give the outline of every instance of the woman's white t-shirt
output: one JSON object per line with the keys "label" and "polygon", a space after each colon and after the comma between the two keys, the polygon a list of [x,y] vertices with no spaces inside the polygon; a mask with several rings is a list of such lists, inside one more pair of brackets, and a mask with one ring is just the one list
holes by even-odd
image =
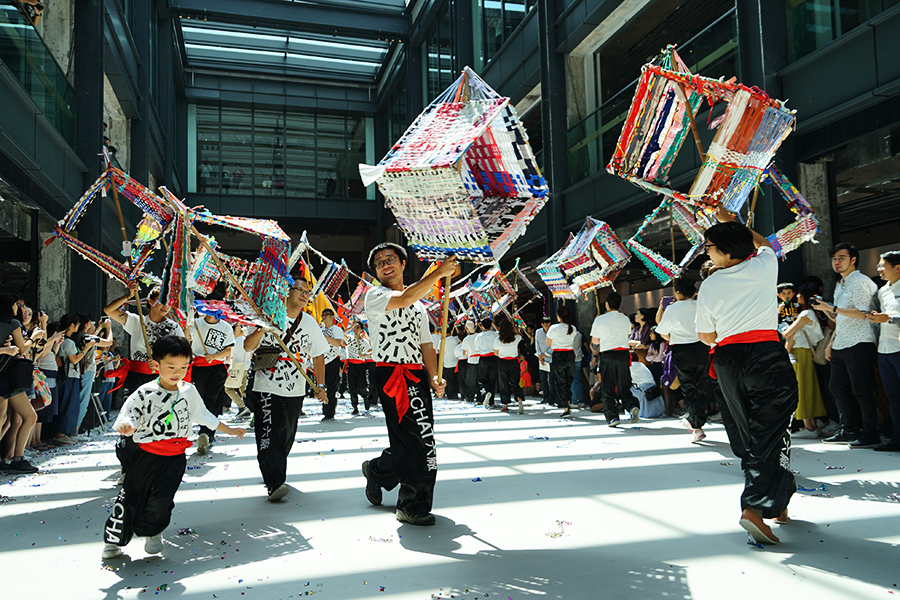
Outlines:
{"label": "woman's white t-shirt", "polygon": [[571,325],[571,332],[568,331],[570,326],[562,323],[558,323],[551,326],[547,332],[548,346],[555,351],[566,350],[574,350],[575,346],[577,329]]}
{"label": "woman's white t-shirt", "polygon": [[792,348],[807,348],[812,350],[824,337],[820,324],[813,310],[808,309],[801,312],[798,316],[798,320],[804,316],[811,321],[802,327],[793,337],[794,343]]}
{"label": "woman's white t-shirt", "polygon": [[499,336],[494,340],[493,350],[497,357],[503,359],[509,359],[518,358],[518,345],[521,340],[521,336],[516,335],[514,341],[507,343],[500,342]]}

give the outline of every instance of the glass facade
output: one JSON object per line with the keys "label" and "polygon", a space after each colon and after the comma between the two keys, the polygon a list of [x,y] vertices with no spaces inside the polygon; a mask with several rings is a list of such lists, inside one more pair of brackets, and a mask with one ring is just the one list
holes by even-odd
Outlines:
{"label": "glass facade", "polygon": [[788,38],[788,55],[791,62],[803,57],[862,24],[873,17],[900,3],[900,0],[790,0],[785,3]]}
{"label": "glass facade", "polygon": [[[614,150],[624,121],[632,101],[637,80],[635,79],[607,96],[599,95],[605,99],[598,109],[568,131],[568,155],[569,185],[573,184],[604,170],[607,163]],[[678,47],[678,53],[691,71],[712,78],[739,76],[737,19],[736,10],[732,8],[721,17]],[[597,77],[598,95],[613,88],[610,82],[603,80],[603,72],[599,72]]]}
{"label": "glass facade", "polygon": [[530,10],[536,6],[538,0],[475,0],[475,14],[481,16],[482,42],[481,52],[483,63],[490,61],[496,54],[502,45],[519,25]]}
{"label": "glass facade", "polygon": [[424,79],[425,89],[425,104],[429,103],[449,86],[457,77],[455,61],[452,44],[453,34],[453,26],[451,18],[451,5],[449,1],[445,0],[439,12],[439,16],[426,36],[423,46],[425,75]]}
{"label": "glass facade", "polygon": [[228,107],[196,106],[196,146],[197,182],[195,192],[212,194],[367,199],[367,190],[363,187],[356,165],[366,162],[370,120],[364,117],[331,115]]}
{"label": "glass facade", "polygon": [[30,22],[16,10],[15,6],[5,4],[0,7],[0,59],[52,125],[62,136],[70,147],[75,148],[76,122],[76,93],[43,41]]}

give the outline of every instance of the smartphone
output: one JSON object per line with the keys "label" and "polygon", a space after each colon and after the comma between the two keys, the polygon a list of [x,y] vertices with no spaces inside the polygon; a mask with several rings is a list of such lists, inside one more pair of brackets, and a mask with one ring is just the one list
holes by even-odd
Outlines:
{"label": "smartphone", "polygon": [[674,302],[674,297],[670,296],[664,296],[662,300],[662,305],[663,309],[667,308],[668,306]]}

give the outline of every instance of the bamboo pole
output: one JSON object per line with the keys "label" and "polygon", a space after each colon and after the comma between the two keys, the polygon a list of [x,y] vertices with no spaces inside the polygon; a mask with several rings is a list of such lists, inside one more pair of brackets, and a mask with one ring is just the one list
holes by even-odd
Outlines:
{"label": "bamboo pole", "polygon": [[671,249],[672,255],[672,262],[675,263],[675,241],[674,234],[673,211],[673,207],[670,206],[670,215],[669,228]]}
{"label": "bamboo pole", "polygon": [[748,216],[747,225],[749,228],[753,228],[755,217],[755,209],[758,197],[759,189],[758,183],[754,188],[754,190],[750,208]]}
{"label": "bamboo pole", "polygon": [[[142,334],[149,361],[152,360],[152,350],[150,346],[140,300],[139,291],[135,290],[133,294],[135,301],[141,327]],[[124,220],[118,195],[117,188],[114,181],[110,180],[110,186],[113,191],[113,196],[118,215],[123,240],[126,244],[128,242],[127,235],[124,224]]]}
{"label": "bamboo pole", "polygon": [[[202,245],[210,254],[220,271],[228,277],[231,283],[248,303],[262,320],[272,329],[271,333],[288,357],[304,378],[312,387],[317,389],[318,387],[306,373],[302,366],[280,336],[276,331],[274,326],[256,304],[211,248],[203,235],[192,225],[190,225],[191,231],[195,235]],[[302,318],[302,310],[301,313],[297,318]],[[323,403],[327,403],[327,399]]]}
{"label": "bamboo pole", "polygon": [[443,368],[443,360],[445,352],[445,347],[447,332],[447,328],[449,317],[449,305],[451,278],[452,275],[447,275],[444,281],[444,285],[442,307],[442,322],[440,348],[439,349],[437,371],[437,377],[439,384],[442,380]]}

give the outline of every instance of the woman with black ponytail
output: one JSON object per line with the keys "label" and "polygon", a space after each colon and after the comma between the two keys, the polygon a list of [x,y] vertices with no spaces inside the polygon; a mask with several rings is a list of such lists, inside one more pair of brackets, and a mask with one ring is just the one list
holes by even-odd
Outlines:
{"label": "woman with black ponytail", "polygon": [[556,403],[558,407],[564,409],[562,417],[571,417],[570,404],[571,390],[575,369],[575,355],[574,351],[577,331],[574,325],[574,318],[571,311],[567,306],[563,305],[558,309],[557,314],[558,323],[551,326],[547,332],[548,344],[553,353],[553,361],[551,365],[555,381]]}

